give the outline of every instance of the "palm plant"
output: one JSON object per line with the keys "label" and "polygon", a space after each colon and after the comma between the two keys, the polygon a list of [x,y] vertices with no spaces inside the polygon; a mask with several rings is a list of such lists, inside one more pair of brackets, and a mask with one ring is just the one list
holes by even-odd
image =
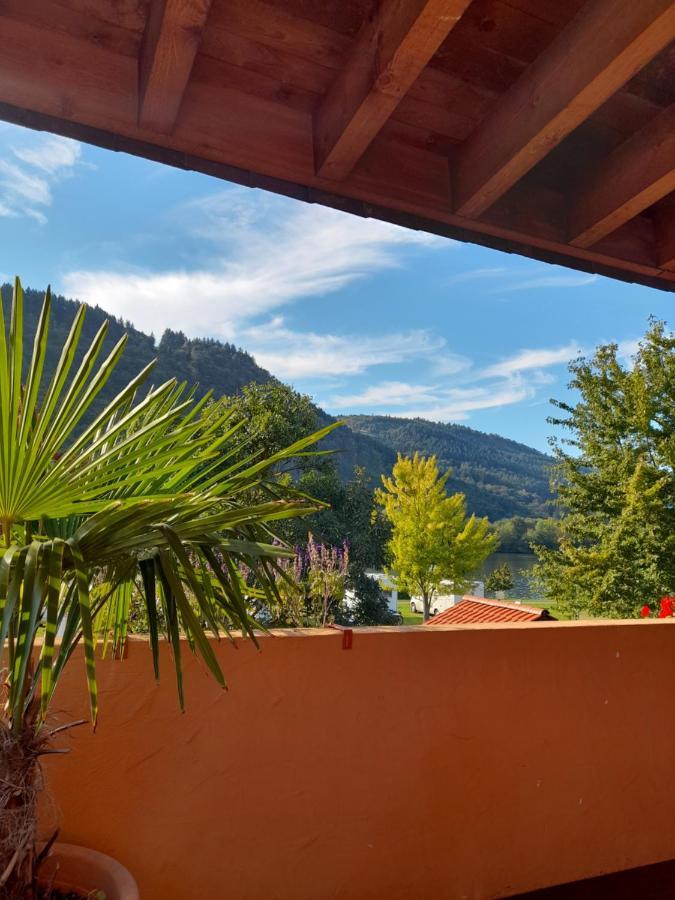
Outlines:
{"label": "palm plant", "polygon": [[23,293],[16,279],[8,328],[0,295],[0,621],[1,684],[4,703],[0,717],[0,893],[7,898],[31,896],[40,859],[35,850],[36,802],[40,787],[40,756],[47,752],[56,729],[50,729],[48,716],[55,689],[76,645],[82,643],[93,724],[98,712],[95,654],[98,646],[119,653],[126,638],[132,596],[141,597],[146,609],[155,674],[158,678],[160,630],[171,643],[179,700],[183,704],[181,653],[185,645],[199,655],[221,686],[225,680],[207,633],[240,631],[255,641],[256,622],[250,613],[249,597],[276,599],[280,559],[293,554],[273,536],[273,522],[313,511],[317,506],[272,482],[271,474],[281,461],[300,455],[331,429],[323,430],[266,459],[235,456],[230,441],[237,427],[229,423],[231,412],[214,403],[205,411],[208,396],[196,403],[193,392],[173,381],[139,392],[152,367],[145,368],[97,415],[93,406],[123,353],[125,336],[105,355],[106,322],[83,353],[78,350],[86,309],[80,306],[53,375],[43,378],[48,339],[51,298],[47,290],[31,353],[24,360]]}

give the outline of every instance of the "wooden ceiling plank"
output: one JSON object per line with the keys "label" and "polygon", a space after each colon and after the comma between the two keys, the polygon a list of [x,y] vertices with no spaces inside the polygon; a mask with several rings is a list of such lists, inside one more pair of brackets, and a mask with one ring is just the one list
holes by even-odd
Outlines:
{"label": "wooden ceiling plank", "polygon": [[591,0],[495,105],[492,111],[459,150],[453,163],[454,208],[458,215],[477,218],[672,40],[675,36],[675,2],[668,0]]}
{"label": "wooden ceiling plank", "polygon": [[574,246],[588,248],[635,216],[675,190],[675,104],[659,115],[650,123],[616,148],[588,179],[572,199],[570,210],[570,243]]}
{"label": "wooden ceiling plank", "polygon": [[139,98],[138,121],[141,126],[162,133],[170,134],[176,122],[185,90],[188,83],[212,0],[152,0],[142,44],[139,62]]}
{"label": "wooden ceiling plank", "polygon": [[318,176],[338,180],[346,178],[468,6],[471,0],[383,0],[374,18],[363,26],[346,61],[317,111],[314,122],[315,165]]}

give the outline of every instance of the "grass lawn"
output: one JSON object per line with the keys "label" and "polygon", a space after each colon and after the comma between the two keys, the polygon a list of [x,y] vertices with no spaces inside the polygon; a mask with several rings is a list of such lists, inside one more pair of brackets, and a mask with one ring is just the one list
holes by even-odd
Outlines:
{"label": "grass lawn", "polygon": [[403,625],[423,625],[423,616],[420,614],[413,614],[410,610],[410,600],[398,600],[398,610],[403,618]]}

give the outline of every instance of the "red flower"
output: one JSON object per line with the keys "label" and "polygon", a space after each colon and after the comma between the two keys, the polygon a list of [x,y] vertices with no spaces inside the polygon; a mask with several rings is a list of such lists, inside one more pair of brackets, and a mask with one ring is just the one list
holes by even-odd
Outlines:
{"label": "red flower", "polygon": [[661,598],[660,603],[660,607],[659,618],[670,617],[674,615],[673,603],[675,598],[671,596],[666,596]]}
{"label": "red flower", "polygon": [[650,616],[651,612],[649,605],[646,604],[641,608],[640,615],[643,618],[647,618]]}

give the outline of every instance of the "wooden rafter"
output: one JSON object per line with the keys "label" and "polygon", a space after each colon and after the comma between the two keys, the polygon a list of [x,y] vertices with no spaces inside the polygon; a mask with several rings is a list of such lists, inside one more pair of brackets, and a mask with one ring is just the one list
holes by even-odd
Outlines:
{"label": "wooden rafter", "polygon": [[468,6],[471,0],[383,0],[374,18],[363,26],[345,64],[326,95],[315,117],[314,130],[315,163],[318,176],[339,180],[346,178]]}
{"label": "wooden rafter", "polygon": [[570,244],[585,248],[591,246],[652,205],[675,190],[675,103],[656,117],[654,121],[636,133],[616,149],[587,181],[572,202],[570,216]]}
{"label": "wooden rafter", "polygon": [[140,125],[162,133],[170,133],[175,125],[183,97],[190,75],[212,0],[152,0],[142,44],[139,65],[139,102],[138,119]]}
{"label": "wooden rafter", "polygon": [[675,193],[656,207],[654,213],[657,242],[658,262],[661,268],[675,272]]}
{"label": "wooden rafter", "polygon": [[591,0],[543,53],[522,75],[468,140],[459,149],[453,165],[454,209],[461,216],[477,218],[574,129],[675,38],[675,3],[671,0]]}

